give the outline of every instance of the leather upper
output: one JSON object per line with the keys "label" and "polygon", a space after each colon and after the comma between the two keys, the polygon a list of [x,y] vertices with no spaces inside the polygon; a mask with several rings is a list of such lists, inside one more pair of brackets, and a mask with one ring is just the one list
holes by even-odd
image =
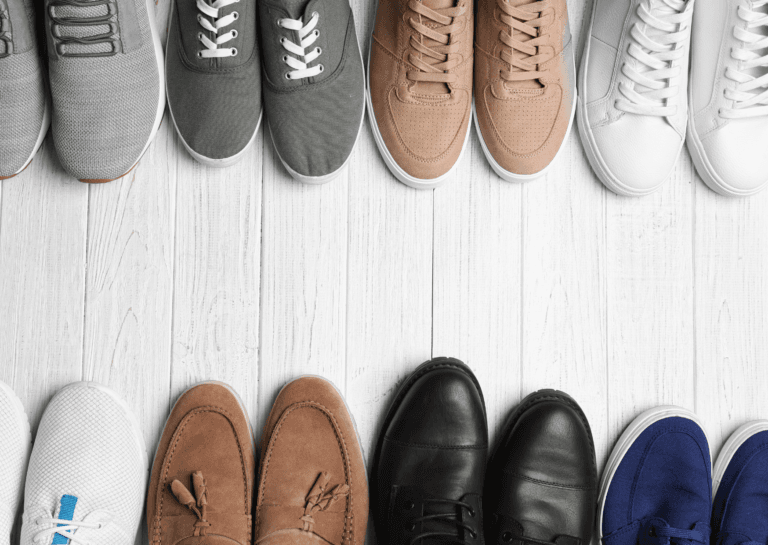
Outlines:
{"label": "leather upper", "polygon": [[330,545],[364,545],[368,513],[368,487],[362,452],[351,417],[342,398],[331,383],[318,377],[303,377],[288,384],[277,397],[263,432],[259,486],[256,499],[255,544],[277,545],[301,542]]}
{"label": "leather upper", "polygon": [[156,545],[251,545],[252,518],[251,513],[255,468],[252,440],[248,420],[237,398],[226,386],[216,383],[204,383],[187,391],[176,404],[169,417],[159,444],[152,472],[147,503],[147,513],[150,542]]}
{"label": "leather upper", "polygon": [[489,465],[485,491],[486,521],[486,535],[488,542],[503,545],[511,542],[524,543],[529,539],[561,545],[590,545],[592,536],[597,486],[594,445],[586,417],[574,400],[565,394],[551,390],[536,393],[526,398],[510,419]]}
{"label": "leather upper", "polygon": [[[379,542],[387,545],[408,542],[420,535],[431,532],[446,532],[469,544],[483,544],[482,491],[486,465],[488,435],[483,397],[476,380],[467,367],[457,360],[439,358],[423,365],[407,380],[391,409],[382,431],[373,472],[376,486],[374,514]],[[448,513],[470,529],[462,528],[449,522],[422,520],[423,516]]]}

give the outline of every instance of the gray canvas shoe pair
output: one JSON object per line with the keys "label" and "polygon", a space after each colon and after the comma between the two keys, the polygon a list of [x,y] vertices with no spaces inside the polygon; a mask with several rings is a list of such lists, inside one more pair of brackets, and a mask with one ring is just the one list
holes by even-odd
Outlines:
{"label": "gray canvas shoe pair", "polygon": [[0,180],[15,176],[29,165],[44,139],[50,123],[50,111],[44,80],[43,67],[34,30],[34,8],[32,0],[0,0]]}
{"label": "gray canvas shoe pair", "polygon": [[161,123],[165,102],[162,62],[162,47],[154,22],[154,0],[45,0],[47,44],[52,105],[52,133],[57,154],[64,169],[81,181],[99,183],[120,178],[132,170],[148,148]]}
{"label": "gray canvas shoe pair", "polygon": [[365,80],[362,59],[356,35],[353,15],[347,0],[259,0],[264,76],[263,90],[268,123],[275,148],[282,163],[295,180],[313,184],[325,183],[337,177],[350,157],[362,128],[365,97]]}
{"label": "gray canvas shoe pair", "polygon": [[172,3],[167,46],[166,71],[169,108],[177,131],[185,147],[196,160],[208,166],[226,167],[240,160],[256,136],[262,115],[259,52],[256,31],[256,0],[177,0]]}

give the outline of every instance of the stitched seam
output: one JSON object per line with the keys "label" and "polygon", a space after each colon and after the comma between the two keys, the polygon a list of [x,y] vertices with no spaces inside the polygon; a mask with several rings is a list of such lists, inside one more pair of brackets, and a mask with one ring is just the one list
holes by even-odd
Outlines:
{"label": "stitched seam", "polygon": [[594,490],[597,488],[593,486],[584,486],[572,485],[564,483],[552,482],[536,479],[514,472],[505,472],[506,475],[516,477],[523,480],[545,486],[575,490]]}
{"label": "stitched seam", "polygon": [[439,449],[444,450],[480,450],[488,448],[488,444],[460,446],[447,446],[434,444],[418,443],[414,443],[398,440],[385,435],[385,439],[388,441],[408,446]]}

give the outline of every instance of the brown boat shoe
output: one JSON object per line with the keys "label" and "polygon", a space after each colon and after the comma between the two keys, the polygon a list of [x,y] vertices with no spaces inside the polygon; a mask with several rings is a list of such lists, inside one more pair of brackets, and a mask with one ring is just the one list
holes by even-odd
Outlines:
{"label": "brown boat shoe", "polygon": [[257,492],[254,545],[364,545],[368,514],[368,487],[363,455],[352,418],[342,397],[331,383],[319,377],[302,377],[287,384],[278,395],[263,432],[259,487]]}
{"label": "brown boat shoe", "polygon": [[177,401],[168,419],[158,447],[152,471],[147,502],[147,516],[150,544],[155,545],[251,545],[252,517],[252,502],[255,472],[254,447],[247,414],[234,391],[224,384],[211,382],[197,385],[186,391]]}

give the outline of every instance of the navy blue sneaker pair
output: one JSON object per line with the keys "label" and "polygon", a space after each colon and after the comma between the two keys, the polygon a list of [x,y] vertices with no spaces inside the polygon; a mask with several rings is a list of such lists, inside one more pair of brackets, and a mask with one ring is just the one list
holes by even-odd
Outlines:
{"label": "navy blue sneaker pair", "polygon": [[696,414],[679,407],[665,406],[646,411],[633,421],[619,439],[609,458],[601,483],[598,510],[598,532],[603,545],[768,545],[768,421],[753,422],[738,429],[725,444],[715,466],[713,479],[710,450],[706,435]]}

